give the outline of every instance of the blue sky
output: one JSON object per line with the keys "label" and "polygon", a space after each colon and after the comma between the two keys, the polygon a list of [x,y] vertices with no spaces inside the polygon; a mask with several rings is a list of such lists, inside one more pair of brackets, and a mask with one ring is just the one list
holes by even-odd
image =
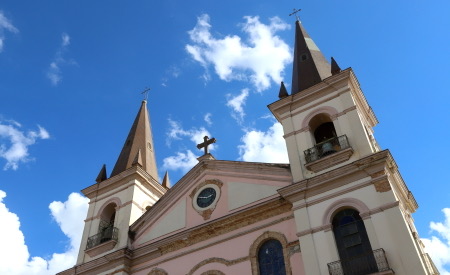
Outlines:
{"label": "blue sky", "polygon": [[0,214],[2,221],[0,242],[17,250],[0,252],[0,258],[11,260],[0,263],[0,270],[9,274],[50,274],[71,265],[85,216],[86,202],[75,192],[92,185],[103,163],[111,171],[142,99],[141,90],[150,86],[149,104],[160,177],[168,170],[173,185],[195,162],[194,158],[202,154],[195,147],[205,133],[219,140],[211,151],[217,159],[277,162],[286,160],[280,130],[266,106],[276,100],[280,81],[291,82],[291,59],[294,35],[294,18],[287,16],[295,8],[301,8],[301,20],[311,36],[327,58],[334,57],[342,68],[353,67],[364,92],[380,123],[375,128],[375,137],[383,149],[390,149],[406,182],[420,206],[414,217],[418,230],[445,275],[444,266],[450,271],[450,188],[446,173],[450,167],[445,158],[450,152],[446,137],[450,136],[448,84],[450,61],[450,3],[446,1],[335,1],[225,1],[56,1],[5,1],[0,4]]}

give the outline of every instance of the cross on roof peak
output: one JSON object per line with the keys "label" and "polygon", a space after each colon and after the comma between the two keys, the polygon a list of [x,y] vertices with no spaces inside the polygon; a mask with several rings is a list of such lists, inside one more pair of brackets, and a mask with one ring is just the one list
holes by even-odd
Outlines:
{"label": "cross on roof peak", "polygon": [[197,148],[199,149],[204,148],[204,155],[205,155],[209,154],[208,150],[208,146],[216,142],[216,139],[214,138],[209,139],[209,138],[210,137],[206,136],[202,139],[204,139],[204,142],[199,144],[197,144]]}

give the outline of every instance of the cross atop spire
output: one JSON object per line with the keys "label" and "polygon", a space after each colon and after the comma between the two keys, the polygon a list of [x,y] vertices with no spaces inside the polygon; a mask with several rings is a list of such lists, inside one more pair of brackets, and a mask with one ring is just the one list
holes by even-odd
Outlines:
{"label": "cross atop spire", "polygon": [[143,100],[147,101],[148,95],[148,94],[151,89],[146,87],[141,93],[142,95],[143,93],[143,98],[144,96]]}
{"label": "cross atop spire", "polygon": [[298,22],[299,21],[300,21],[299,17],[297,13],[301,11],[301,9],[296,9],[294,8],[292,13],[289,14],[289,16],[295,15]]}

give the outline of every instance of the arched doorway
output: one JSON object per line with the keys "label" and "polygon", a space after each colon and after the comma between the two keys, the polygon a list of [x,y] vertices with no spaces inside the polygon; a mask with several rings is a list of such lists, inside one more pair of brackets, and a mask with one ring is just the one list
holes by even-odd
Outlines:
{"label": "arched doorway", "polygon": [[359,212],[353,209],[345,209],[338,212],[334,217],[332,222],[333,230],[341,264],[344,274],[363,275],[378,272],[378,269],[371,246],[364,223],[359,214]]}

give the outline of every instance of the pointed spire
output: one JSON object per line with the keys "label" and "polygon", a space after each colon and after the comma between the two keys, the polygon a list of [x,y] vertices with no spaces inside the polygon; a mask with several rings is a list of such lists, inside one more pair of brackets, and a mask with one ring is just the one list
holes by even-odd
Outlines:
{"label": "pointed spire", "polygon": [[327,77],[331,76],[330,65],[314,42],[298,20],[296,22],[296,30],[295,41],[294,58],[292,82],[292,90],[291,94],[295,94],[320,82]]}
{"label": "pointed spire", "polygon": [[331,58],[331,74],[334,75],[342,71],[341,70],[341,69],[338,64],[332,56]]}
{"label": "pointed spire", "polygon": [[278,95],[280,99],[288,96],[289,95],[283,81],[282,80],[279,92],[279,95]]}
{"label": "pointed spire", "polygon": [[141,151],[139,148],[138,152],[135,157],[132,164],[133,166],[138,165],[142,167],[142,160]]}
{"label": "pointed spire", "polygon": [[167,170],[163,179],[162,186],[168,189],[169,189],[171,184],[170,183],[169,174],[168,176],[168,172]]}
{"label": "pointed spire", "polygon": [[139,165],[156,180],[158,178],[157,173],[152,134],[149,116],[146,105],[146,101],[143,100],[141,106],[132,126],[111,174],[111,177],[116,175],[124,171],[134,165]]}
{"label": "pointed spire", "polygon": [[107,179],[106,165],[104,163],[96,179],[96,182],[99,183]]}

